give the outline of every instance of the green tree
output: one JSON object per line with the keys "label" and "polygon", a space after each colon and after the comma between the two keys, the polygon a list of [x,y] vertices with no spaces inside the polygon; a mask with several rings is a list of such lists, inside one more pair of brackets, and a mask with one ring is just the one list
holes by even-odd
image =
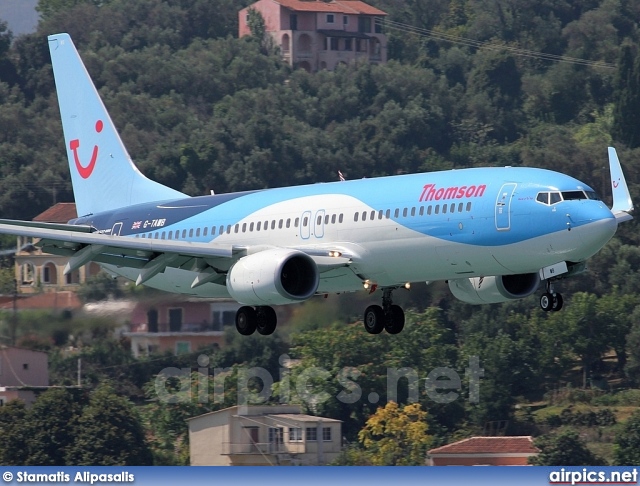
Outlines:
{"label": "green tree", "polygon": [[636,410],[623,425],[616,435],[614,445],[614,463],[617,465],[635,465],[640,464],[640,410]]}
{"label": "green tree", "polygon": [[635,44],[624,44],[621,49],[618,61],[618,67],[614,83],[615,87],[614,98],[615,105],[612,131],[614,138],[633,148],[640,146],[640,137],[637,132],[640,125],[640,62],[638,58],[638,50]]}
{"label": "green tree", "polygon": [[28,412],[25,418],[25,425],[28,432],[27,448],[28,457],[24,465],[55,466],[67,465],[65,454],[76,440],[73,432],[81,412],[84,399],[82,391],[77,390],[73,391],[61,389],[51,389],[40,395]]}
{"label": "green tree", "polygon": [[532,456],[529,460],[529,464],[543,466],[585,466],[606,465],[605,461],[591,452],[575,430],[567,428],[554,435],[544,435],[535,440],[534,444],[540,449],[540,453],[536,456]]}
{"label": "green tree", "polygon": [[425,460],[427,448],[431,443],[432,437],[428,435],[427,414],[417,403],[399,407],[397,403],[389,401],[384,408],[380,407],[367,421],[364,427],[358,435],[360,441],[371,458],[371,462],[375,465],[423,465]]}
{"label": "green tree", "polygon": [[29,432],[25,424],[25,419],[27,412],[24,402],[20,400],[12,400],[0,408],[0,432],[5,439],[0,444],[0,463],[3,465],[25,465],[28,458],[28,453],[27,444],[29,440]]}
{"label": "green tree", "polygon": [[92,392],[89,403],[82,411],[75,428],[75,441],[66,454],[67,463],[79,465],[121,465],[152,465],[152,458],[139,417],[133,406],[126,398],[116,395],[110,385],[104,384]]}

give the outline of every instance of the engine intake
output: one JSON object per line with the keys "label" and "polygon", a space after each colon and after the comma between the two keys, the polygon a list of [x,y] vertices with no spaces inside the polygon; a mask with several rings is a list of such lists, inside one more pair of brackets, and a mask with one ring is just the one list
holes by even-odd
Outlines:
{"label": "engine intake", "polygon": [[315,294],[319,284],[319,274],[317,266],[311,257],[304,253],[296,250],[278,249],[271,249],[262,251],[239,259],[231,268],[227,275],[226,283],[228,291],[232,298],[240,303],[248,305],[262,305],[269,304],[273,305],[286,304],[306,300]]}
{"label": "engine intake", "polygon": [[449,280],[449,287],[453,295],[458,299],[466,303],[475,304],[500,303],[527,297],[532,294],[538,289],[540,282],[540,278],[538,273],[532,273],[530,274],[525,274],[498,276],[479,277]]}

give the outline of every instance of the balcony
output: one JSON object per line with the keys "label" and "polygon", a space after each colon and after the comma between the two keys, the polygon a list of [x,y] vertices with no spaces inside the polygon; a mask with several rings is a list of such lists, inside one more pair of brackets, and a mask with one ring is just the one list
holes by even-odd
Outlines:
{"label": "balcony", "polygon": [[229,443],[227,442],[222,444],[222,455],[258,454],[262,455],[267,454],[276,454],[289,452],[283,443]]}

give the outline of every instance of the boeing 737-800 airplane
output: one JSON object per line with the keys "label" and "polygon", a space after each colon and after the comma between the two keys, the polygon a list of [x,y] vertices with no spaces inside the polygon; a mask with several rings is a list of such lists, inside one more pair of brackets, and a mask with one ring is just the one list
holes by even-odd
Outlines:
{"label": "boeing 737-800 airplane", "polygon": [[534,168],[475,168],[196,197],[190,197],[144,177],[133,164],[68,34],[58,34],[48,37],[77,211],[80,216],[64,225],[0,220],[0,232],[40,238],[37,244],[45,252],[69,257],[66,274],[94,260],[110,273],[166,291],[205,297],[231,297],[243,305],[236,314],[236,329],[243,334],[272,334],[277,326],[273,305],[301,302],[321,294],[380,289],[383,305],[369,305],[364,314],[364,325],[369,333],[399,333],[404,325],[404,311],[392,302],[392,292],[413,282],[446,280],[455,297],[471,304],[504,302],[529,296],[544,284],[540,305],[546,311],[561,309],[562,296],[554,290],[554,281],[583,271],[586,260],[600,250],[616,231],[618,223],[631,218],[632,201],[614,148],[609,149],[614,208],[609,209],[589,186],[565,174]]}

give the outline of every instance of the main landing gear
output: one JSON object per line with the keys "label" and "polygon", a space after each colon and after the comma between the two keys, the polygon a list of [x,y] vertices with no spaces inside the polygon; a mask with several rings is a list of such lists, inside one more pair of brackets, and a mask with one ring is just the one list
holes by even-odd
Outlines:
{"label": "main landing gear", "polygon": [[277,326],[277,316],[273,308],[268,306],[259,306],[255,307],[243,306],[236,312],[236,328],[239,333],[243,335],[251,335],[257,330],[260,335],[269,335],[273,333]]}
{"label": "main landing gear", "polygon": [[559,311],[563,306],[563,298],[561,294],[554,291],[552,283],[548,280],[546,284],[546,291],[542,295],[540,299],[540,306],[542,310],[546,312],[551,311]]}
{"label": "main landing gear", "polygon": [[392,303],[392,288],[387,288],[383,290],[382,307],[374,304],[366,308],[364,315],[364,326],[367,332],[371,334],[380,334],[384,328],[390,334],[397,334],[401,332],[404,327],[405,319],[404,312],[401,307]]}

